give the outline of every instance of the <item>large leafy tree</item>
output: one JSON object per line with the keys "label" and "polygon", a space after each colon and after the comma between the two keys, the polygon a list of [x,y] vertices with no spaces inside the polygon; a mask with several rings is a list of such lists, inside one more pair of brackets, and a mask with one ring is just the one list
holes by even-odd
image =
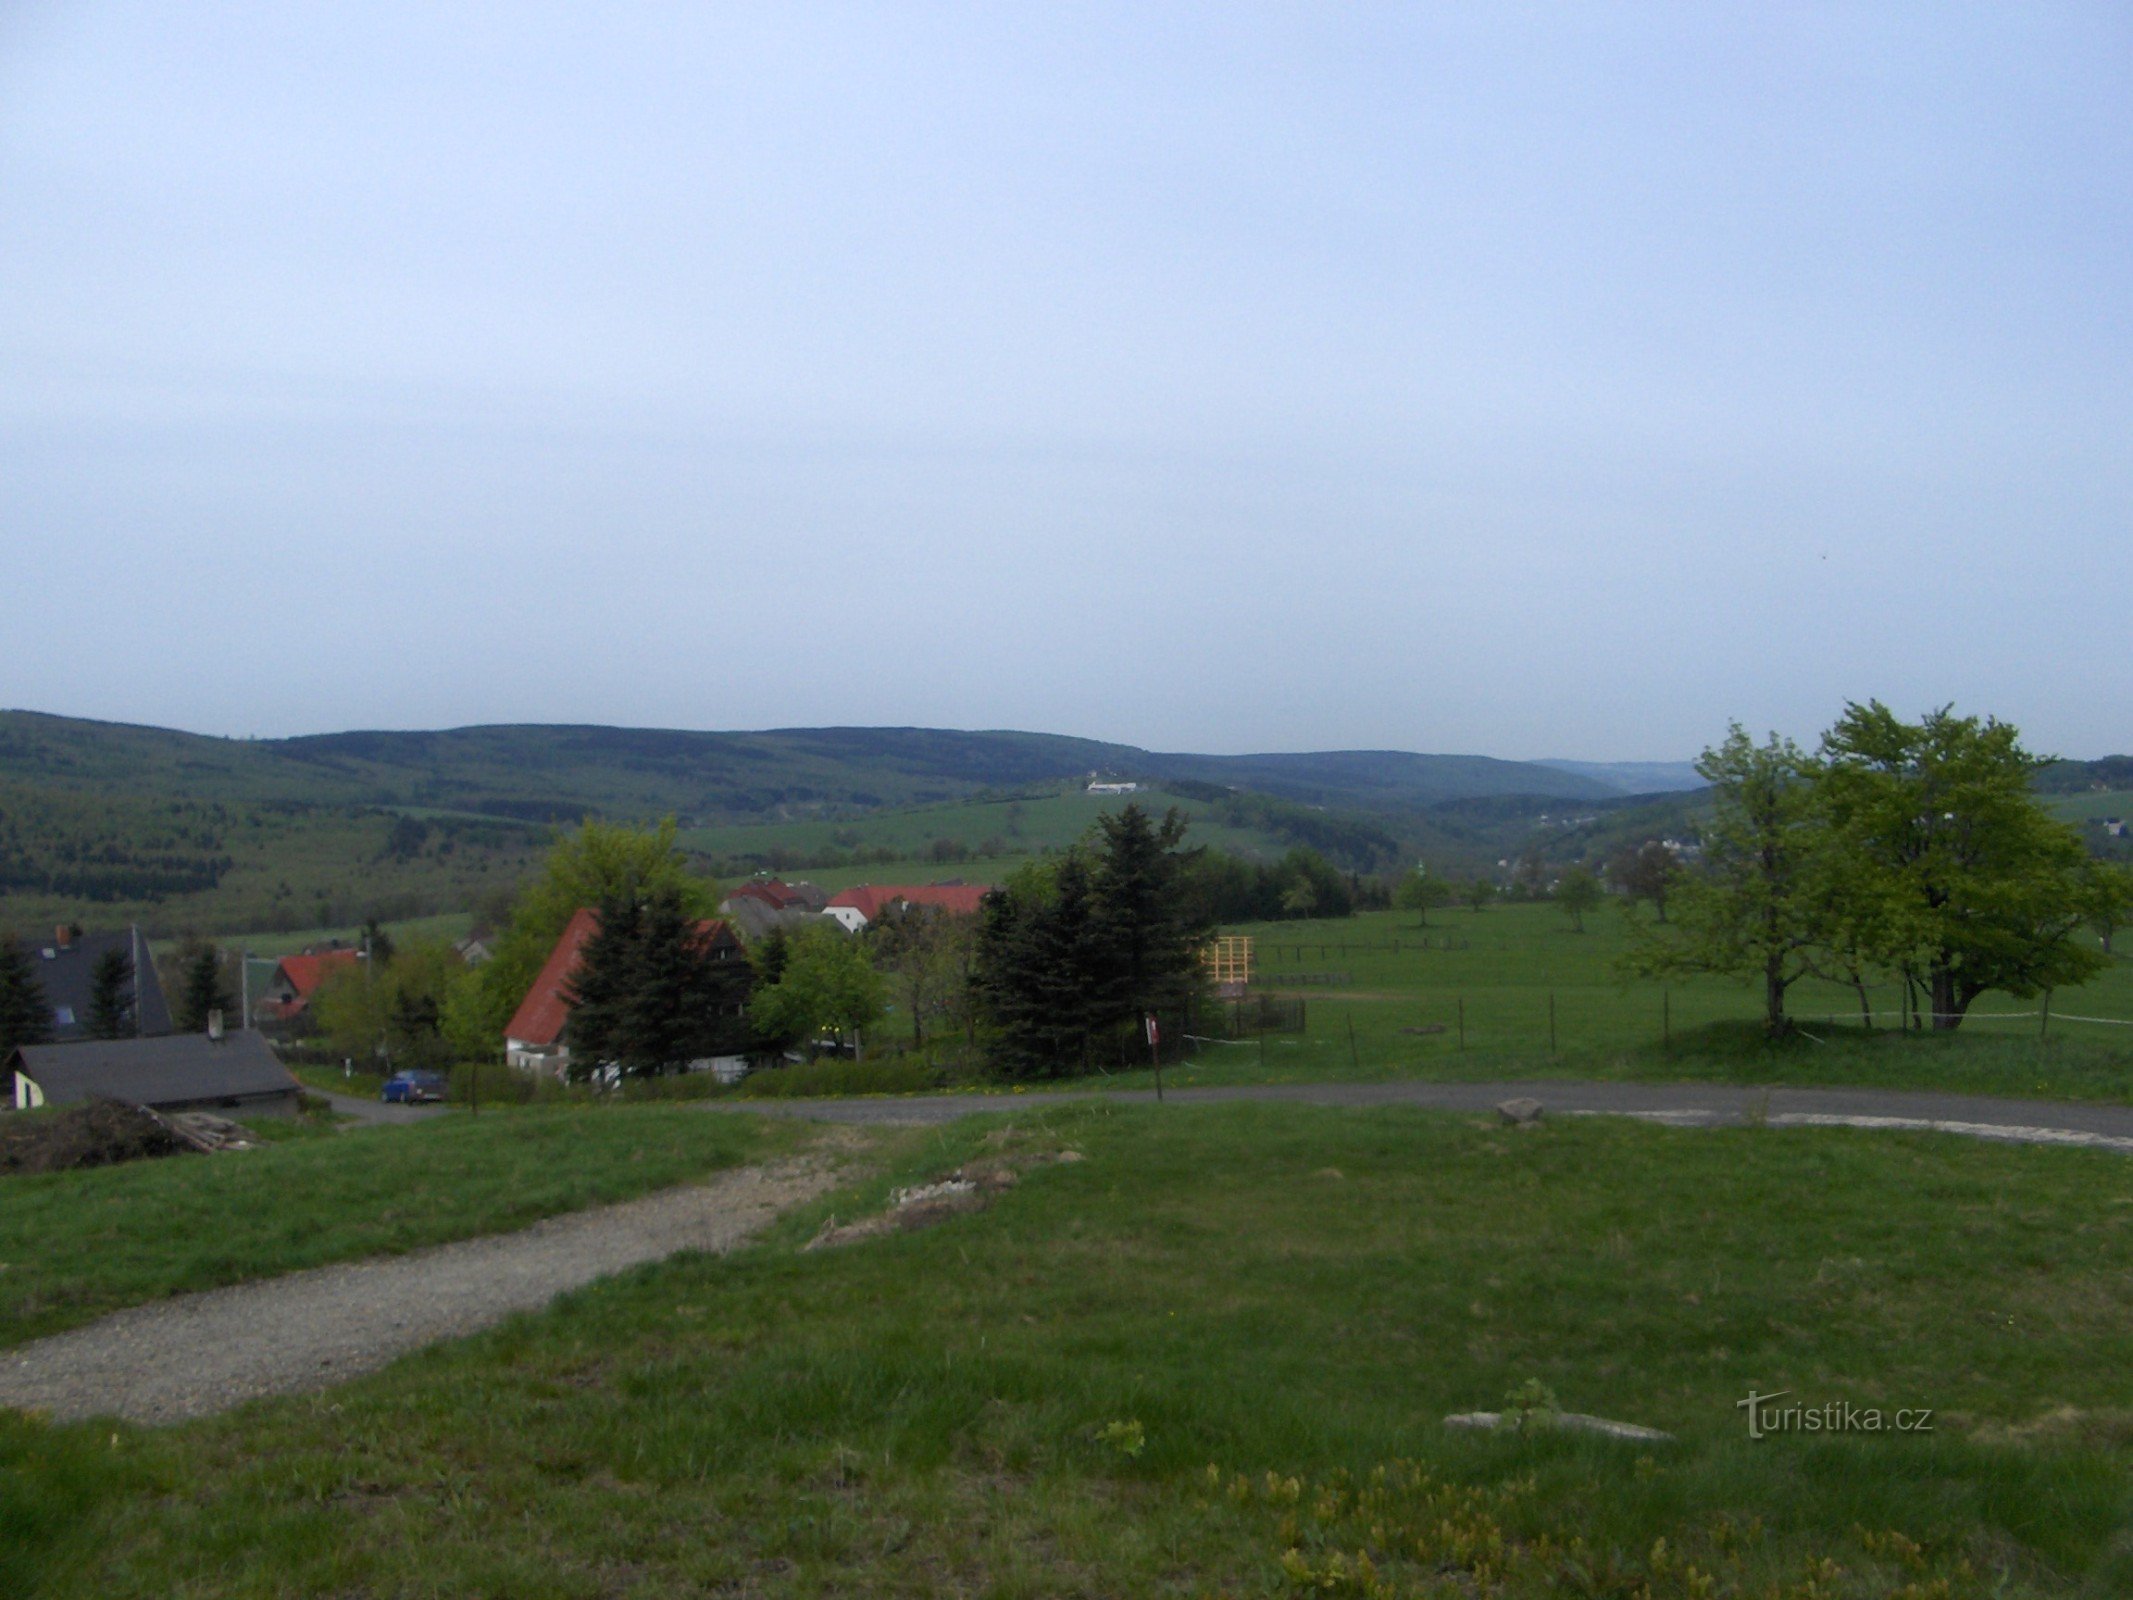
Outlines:
{"label": "large leafy tree", "polygon": [[1666,923],[1668,899],[1682,870],[1674,852],[1661,840],[1652,839],[1621,850],[1607,862],[1604,875],[1611,886],[1633,902],[1649,902],[1657,922]]}
{"label": "large leafy tree", "polygon": [[443,1068],[455,1055],[442,1025],[454,988],[468,973],[456,950],[440,939],[408,942],[388,964],[375,958],[335,971],[326,979],[308,1007],[322,1042],[336,1054],[367,1061],[377,1058],[396,1068]]}
{"label": "large leafy tree", "polygon": [[2123,863],[2091,858],[2084,867],[2079,906],[2087,925],[2098,936],[2103,954],[2112,955],[2114,937],[2133,917],[2133,867]]}
{"label": "large leafy tree", "polygon": [[1428,911],[1450,904],[1455,887],[1447,878],[1429,875],[1420,865],[1415,871],[1403,877],[1394,893],[1393,900],[1397,909],[1415,912],[1417,927],[1427,927]]}
{"label": "large leafy tree", "polygon": [[1814,805],[1815,764],[1797,745],[1774,734],[1758,745],[1735,723],[1723,743],[1704,752],[1696,768],[1712,789],[1712,811],[1703,828],[1703,869],[1682,879],[1673,892],[1671,924],[1645,930],[1631,957],[1634,968],[1650,976],[1708,973],[1753,977],[1762,987],[1765,1030],[1773,1036],[1787,1032],[1786,997],[1791,985],[1810,972],[1820,930],[1817,876],[1826,858],[1827,832]]}
{"label": "large leafy tree", "polygon": [[34,959],[14,935],[0,932],[0,1063],[4,1063],[16,1047],[47,1042],[52,1037],[53,1013]]}
{"label": "large leafy tree", "polygon": [[756,1030],[767,1039],[811,1041],[825,1033],[855,1040],[855,1048],[862,1048],[864,1030],[881,1020],[887,1001],[887,983],[873,965],[863,942],[826,923],[805,929],[789,938],[782,970],[776,983],[758,992],[751,1011]]}
{"label": "large leafy tree", "polygon": [[738,1048],[744,1041],[744,1014],[753,972],[738,952],[723,952],[711,944],[680,889],[670,883],[639,896],[613,895],[599,903],[599,928],[587,942],[570,985],[571,1012],[568,1027],[572,1076],[583,1079],[611,1063],[628,1076],[652,1076],[683,1069],[692,1061]]}
{"label": "large leafy tree", "polygon": [[2030,780],[2043,762],[2022,747],[2017,729],[1996,719],[1959,716],[1945,707],[1907,723],[1877,701],[1850,705],[1823,740],[1819,799],[1843,872],[1837,900],[1862,911],[1881,962],[1923,980],[1935,1030],[1954,1030],[1978,996],[1995,989],[2020,998],[2086,979],[2102,967],[2102,957],[2073,938],[2082,924],[2085,852],[2078,834],[2044,810],[2034,797]]}
{"label": "large leafy tree", "polygon": [[1574,933],[1585,933],[1584,915],[1601,904],[1605,893],[1600,880],[1590,869],[1582,865],[1574,865],[1564,872],[1555,886],[1553,898],[1559,910],[1571,919]]}
{"label": "large leafy tree", "polygon": [[929,1022],[958,1020],[968,1011],[958,991],[967,985],[969,968],[968,952],[975,935],[976,918],[922,905],[904,905],[870,928],[867,936],[876,965],[883,972],[909,1020],[913,1047],[923,1047]]}

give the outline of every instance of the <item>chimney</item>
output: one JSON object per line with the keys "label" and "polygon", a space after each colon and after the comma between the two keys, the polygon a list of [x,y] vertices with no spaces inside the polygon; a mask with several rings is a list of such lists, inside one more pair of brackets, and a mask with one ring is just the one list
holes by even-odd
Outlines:
{"label": "chimney", "polygon": [[224,1036],[224,1015],[222,1010],[218,1008],[209,1011],[207,1025],[207,1037],[213,1041],[220,1041]]}

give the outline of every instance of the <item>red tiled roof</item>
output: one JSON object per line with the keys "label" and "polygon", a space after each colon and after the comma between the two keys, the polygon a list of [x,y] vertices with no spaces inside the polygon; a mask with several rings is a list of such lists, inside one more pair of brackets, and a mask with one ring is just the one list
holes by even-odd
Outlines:
{"label": "red tiled roof", "polygon": [[954,915],[976,914],[984,896],[993,890],[990,885],[861,886],[841,892],[828,901],[829,908],[854,908],[869,922],[877,920],[885,908],[900,901],[915,905],[933,906]]}
{"label": "red tiled roof", "polygon": [[[580,961],[583,948],[598,929],[599,919],[596,909],[583,906],[574,913],[506,1029],[506,1038],[524,1045],[549,1046],[561,1039],[570,1011],[568,988]],[[709,942],[739,944],[738,937],[724,919],[711,919],[698,922],[697,932]]]}
{"label": "red tiled roof", "polygon": [[278,964],[276,976],[286,978],[294,992],[294,1000],[284,1009],[291,1013],[302,1008],[330,973],[352,967],[361,960],[360,953],[353,949],[284,957]]}
{"label": "red tiled roof", "polygon": [[782,910],[805,903],[805,897],[779,880],[750,880],[731,890],[731,898],[753,898],[768,904],[774,909]]}

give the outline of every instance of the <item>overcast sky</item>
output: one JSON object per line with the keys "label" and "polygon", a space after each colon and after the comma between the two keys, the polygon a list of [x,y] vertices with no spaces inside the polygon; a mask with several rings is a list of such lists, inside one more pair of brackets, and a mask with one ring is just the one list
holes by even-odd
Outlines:
{"label": "overcast sky", "polygon": [[1690,757],[1735,719],[1811,739],[1852,698],[1996,712],[2068,756],[2133,749],[2133,14],[2123,5],[1116,5],[122,5],[0,4],[0,704],[241,735],[534,720],[715,728],[837,723],[1020,727],[1205,751],[1369,747],[1606,759]]}

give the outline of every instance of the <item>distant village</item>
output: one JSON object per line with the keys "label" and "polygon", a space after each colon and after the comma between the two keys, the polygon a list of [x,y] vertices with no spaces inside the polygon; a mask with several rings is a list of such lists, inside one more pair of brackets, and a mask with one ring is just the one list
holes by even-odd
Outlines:
{"label": "distant village", "polygon": [[[6,1064],[12,1092],[0,1105],[23,1109],[115,1098],[163,1112],[287,1113],[296,1110],[302,1086],[283,1064],[275,1045],[306,1033],[313,1003],[335,975],[361,970],[367,951],[341,939],[274,960],[256,994],[250,988],[258,957],[243,960],[237,1011],[184,1019],[172,1006],[140,930],[96,933],[61,924],[47,942],[19,944],[9,958],[32,974],[45,1016],[11,1030],[39,1041],[16,1046]],[[883,919],[919,910],[973,917],[992,886],[954,881],[921,885],[862,885],[831,894],[810,883],[756,877],[734,888],[697,932],[713,959],[742,959],[748,946],[773,936],[829,925],[856,936]],[[572,982],[599,921],[595,909],[582,906],[560,935],[506,1028],[505,1061],[522,1072],[560,1076],[568,1071]],[[453,949],[468,966],[481,966],[493,955],[486,939],[457,940]],[[700,1062],[729,1080],[746,1068],[737,1057]]]}

